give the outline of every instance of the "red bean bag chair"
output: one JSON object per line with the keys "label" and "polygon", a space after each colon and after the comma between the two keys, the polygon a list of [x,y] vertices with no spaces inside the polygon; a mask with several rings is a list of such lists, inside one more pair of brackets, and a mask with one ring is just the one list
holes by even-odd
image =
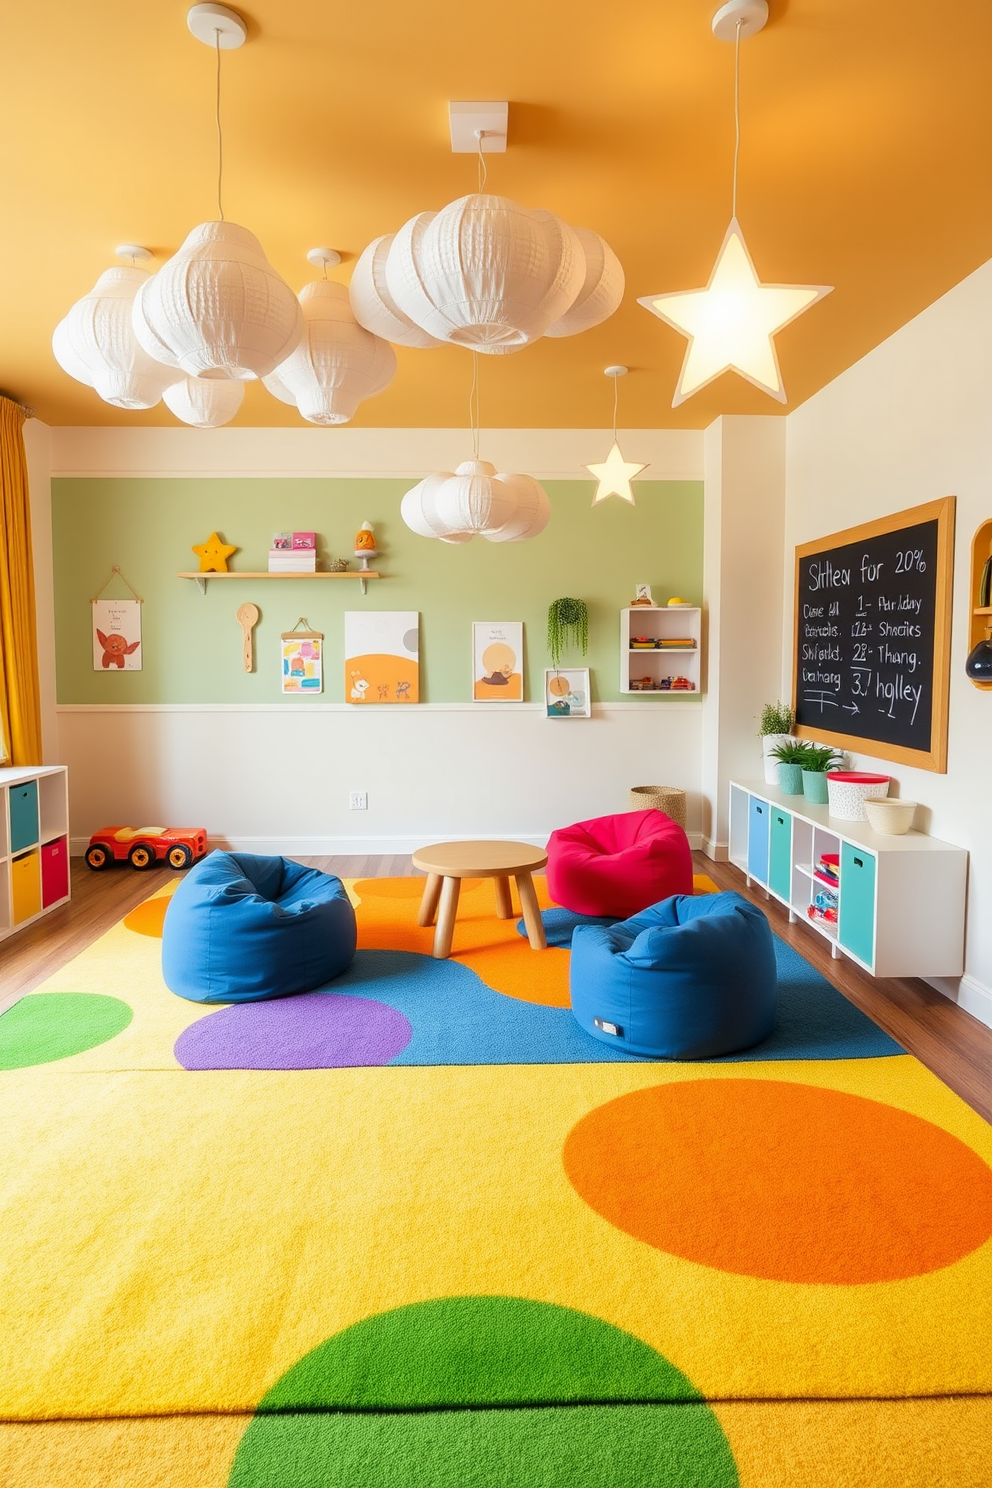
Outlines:
{"label": "red bean bag chair", "polygon": [[668,816],[656,808],[590,819],[553,832],[548,843],[547,885],[552,899],[564,908],[583,915],[627,918],[673,895],[693,893],[692,859],[685,831]]}

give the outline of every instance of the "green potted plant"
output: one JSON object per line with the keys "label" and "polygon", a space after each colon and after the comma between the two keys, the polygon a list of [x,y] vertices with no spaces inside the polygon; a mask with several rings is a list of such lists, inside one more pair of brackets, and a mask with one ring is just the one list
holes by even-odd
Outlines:
{"label": "green potted plant", "polygon": [[828,792],[827,771],[838,767],[842,762],[842,756],[828,746],[808,745],[806,749],[806,757],[802,763],[802,787],[806,800],[813,804],[827,804]]}
{"label": "green potted plant", "polygon": [[799,795],[804,793],[802,773],[810,745],[793,740],[788,740],[772,748],[770,757],[775,763],[778,774],[777,783],[784,794]]}
{"label": "green potted plant", "polygon": [[774,785],[779,783],[778,761],[774,754],[775,748],[791,743],[795,719],[793,707],[778,700],[778,702],[764,704],[760,717],[759,734],[761,740],[765,783]]}

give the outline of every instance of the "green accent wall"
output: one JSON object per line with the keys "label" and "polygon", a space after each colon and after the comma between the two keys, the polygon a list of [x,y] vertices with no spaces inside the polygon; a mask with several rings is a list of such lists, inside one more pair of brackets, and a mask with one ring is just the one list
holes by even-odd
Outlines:
{"label": "green accent wall", "polygon": [[[411,479],[223,478],[61,478],[52,481],[59,703],[273,703],[307,707],[307,700],[281,696],[278,639],[302,616],[325,635],[325,702],[343,702],[343,613],[351,608],[418,610],[421,615],[421,701],[442,703],[471,700],[471,621],[524,620],[526,699],[541,698],[546,664],[546,607],[559,595],[585,599],[590,615],[589,655],[568,654],[563,663],[590,665],[594,701],[619,700],[619,610],[633,599],[635,583],[649,583],[656,602],[678,595],[693,604],[701,603],[703,548],[701,481],[638,481],[635,507],[613,497],[593,509],[591,481],[545,481],[554,514],[544,534],[517,544],[495,544],[479,538],[461,547],[421,538],[406,529],[399,515],[400,498],[414,483]],[[352,557],[354,535],[366,518],[373,523],[380,554],[373,565],[386,576],[362,597],[357,582],[312,582],[294,579],[208,583],[206,595],[174,575],[199,566],[190,549],[216,529],[226,542],[239,545],[231,569],[264,570],[273,531],[316,530],[321,558]],[[93,671],[90,603],[116,563],[143,599],[141,672]],[[234,612],[249,599],[262,611],[255,633],[256,670],[246,675],[242,665],[242,633]],[[127,598],[128,590],[116,576],[104,597]],[[668,707],[676,700],[655,697],[650,701]]]}

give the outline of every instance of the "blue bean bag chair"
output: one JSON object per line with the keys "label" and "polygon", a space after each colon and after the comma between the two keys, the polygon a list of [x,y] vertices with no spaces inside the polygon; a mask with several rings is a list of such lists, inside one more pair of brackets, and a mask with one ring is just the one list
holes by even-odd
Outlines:
{"label": "blue bean bag chair", "polygon": [[341,880],[282,858],[213,851],[190,870],[171,899],[164,921],[162,959],[164,980],[176,995],[201,1003],[240,1003],[281,997],[314,990],[346,971],[354,956],[357,935],[355,913]]}
{"label": "blue bean bag chair", "polygon": [[612,927],[580,925],[573,931],[570,968],[571,1010],[584,1031],[601,1041],[635,1054],[674,1059],[704,1059],[750,1047],[766,1038],[775,1024],[777,1002],[777,973],[772,933],[764,913],[734,891],[702,896],[675,895]]}

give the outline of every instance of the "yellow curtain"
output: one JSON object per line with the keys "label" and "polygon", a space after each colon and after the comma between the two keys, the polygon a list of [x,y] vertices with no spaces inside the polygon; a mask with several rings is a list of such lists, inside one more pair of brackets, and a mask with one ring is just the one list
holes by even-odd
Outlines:
{"label": "yellow curtain", "polygon": [[31,765],[42,761],[40,694],[36,633],[35,603],[27,465],[22,433],[25,415],[19,405],[0,395],[0,718],[4,763]]}

